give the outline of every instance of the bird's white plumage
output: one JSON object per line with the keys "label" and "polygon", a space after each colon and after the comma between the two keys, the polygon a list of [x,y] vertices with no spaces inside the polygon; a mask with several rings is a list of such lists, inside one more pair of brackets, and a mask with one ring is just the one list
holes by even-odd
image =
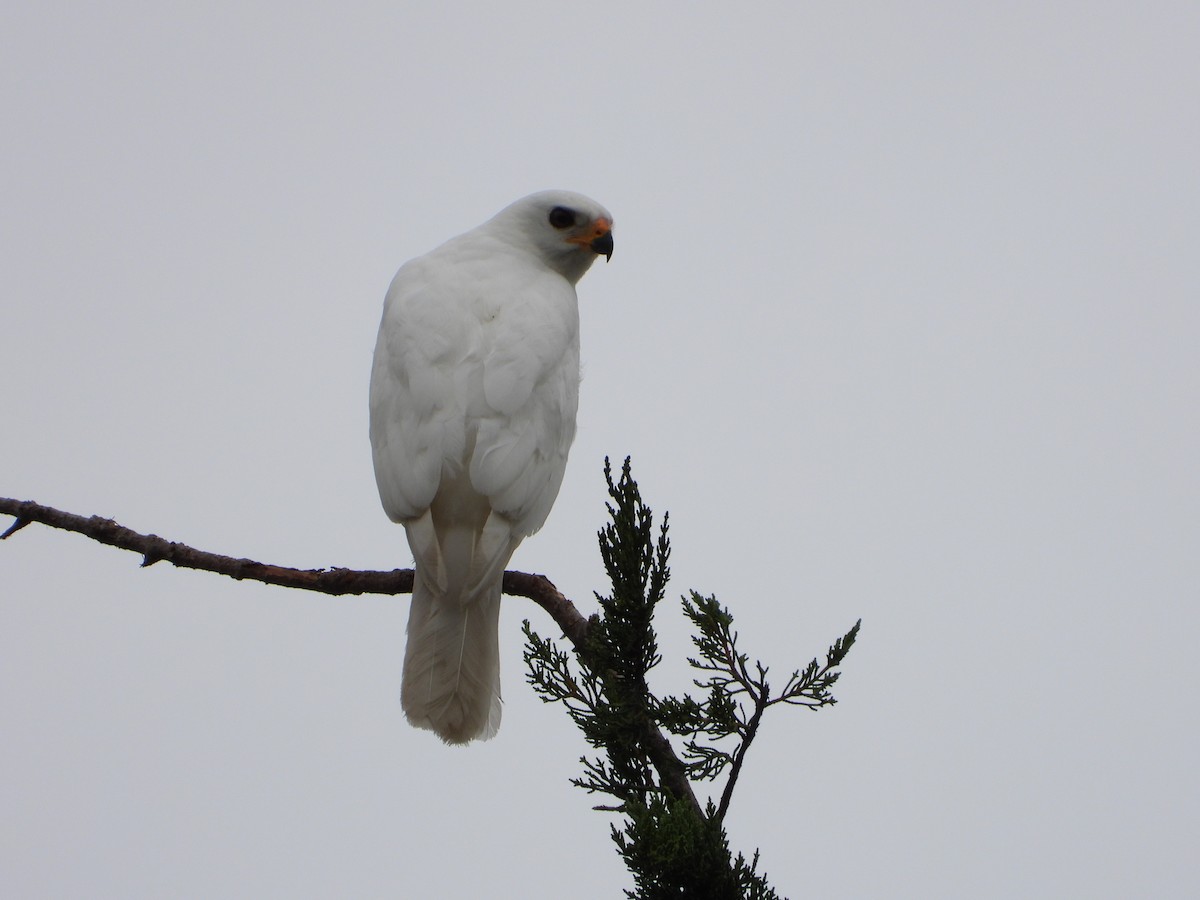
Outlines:
{"label": "bird's white plumage", "polygon": [[374,466],[383,507],[391,519],[404,524],[417,569],[406,650],[402,702],[410,721],[456,743],[493,736],[500,722],[500,698],[497,627],[502,573],[520,541],[543,525],[560,487],[575,429],[579,381],[579,324],[575,285],[600,252],[611,253],[611,215],[592,200],[571,192],[545,191],[519,200],[479,227],[402,266],[387,294],[372,369],[370,415]]}

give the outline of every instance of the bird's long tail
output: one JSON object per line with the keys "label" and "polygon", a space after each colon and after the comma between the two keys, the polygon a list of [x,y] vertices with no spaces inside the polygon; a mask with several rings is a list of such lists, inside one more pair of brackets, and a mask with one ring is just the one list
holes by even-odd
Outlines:
{"label": "bird's long tail", "polygon": [[401,696],[404,712],[413,725],[433,731],[449,744],[493,737],[500,725],[501,711],[498,635],[500,596],[499,583],[475,597],[453,598],[437,595],[420,573],[415,583],[408,629]]}
{"label": "bird's long tail", "polygon": [[[416,575],[408,628],[401,697],[404,712],[413,725],[433,731],[448,743],[457,744],[495,736],[501,720],[498,626],[503,568],[512,552],[507,543],[498,556],[487,552],[485,536],[471,529],[452,528],[440,530],[438,559],[422,553],[416,560]],[[416,522],[410,529],[410,539],[419,536],[413,533],[419,526]],[[414,545],[429,544],[418,539]]]}

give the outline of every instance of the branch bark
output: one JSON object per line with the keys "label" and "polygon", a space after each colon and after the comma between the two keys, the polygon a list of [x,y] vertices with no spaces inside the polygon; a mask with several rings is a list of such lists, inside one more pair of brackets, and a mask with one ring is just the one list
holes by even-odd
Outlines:
{"label": "branch bark", "polygon": [[[368,594],[398,595],[412,592],[414,573],[412,569],[397,569],[389,571],[355,570],[337,567],[325,569],[296,569],[207,552],[151,534],[141,534],[108,519],[97,516],[84,517],[32,502],[0,497],[0,513],[15,517],[15,521],[0,537],[6,539],[32,522],[80,534],[98,542],[143,555],[142,567],[165,561],[177,567],[207,571],[241,580],[249,580],[337,596]],[[581,646],[587,631],[588,621],[571,602],[543,575],[506,570],[503,582],[503,593],[533,600],[550,615],[574,645]]]}
{"label": "branch bark", "polygon": [[[211,572],[240,580],[248,580],[337,596],[368,594],[398,595],[412,592],[414,576],[412,568],[387,571],[355,570],[337,567],[325,569],[296,569],[207,552],[151,534],[142,534],[101,516],[84,517],[32,502],[0,497],[0,513],[15,517],[15,521],[0,537],[3,541],[32,522],[76,533],[104,544],[141,554],[143,568],[164,560],[175,566]],[[503,593],[532,600],[550,615],[577,651],[584,651],[589,621],[544,575],[506,570],[503,579]],[[700,806],[687,779],[684,767],[662,731],[647,721],[646,733],[647,749],[664,785],[699,812]]]}

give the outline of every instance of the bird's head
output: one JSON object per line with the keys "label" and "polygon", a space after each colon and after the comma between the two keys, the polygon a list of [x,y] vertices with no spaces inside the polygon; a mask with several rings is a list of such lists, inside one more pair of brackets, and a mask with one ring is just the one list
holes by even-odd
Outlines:
{"label": "bird's head", "polygon": [[600,254],[609,260],[613,252],[613,217],[604,207],[584,195],[560,190],[550,190],[533,194],[515,202],[495,216],[491,223],[503,231],[509,241],[523,246],[541,257],[549,267],[557,271],[573,283],[578,281]]}

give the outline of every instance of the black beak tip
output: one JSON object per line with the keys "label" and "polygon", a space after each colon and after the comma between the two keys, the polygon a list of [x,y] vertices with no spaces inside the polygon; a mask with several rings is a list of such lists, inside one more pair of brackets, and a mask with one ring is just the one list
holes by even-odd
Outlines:
{"label": "black beak tip", "polygon": [[606,257],[606,261],[610,260],[613,253],[613,240],[611,232],[607,232],[597,237],[591,242],[590,247],[593,251]]}

